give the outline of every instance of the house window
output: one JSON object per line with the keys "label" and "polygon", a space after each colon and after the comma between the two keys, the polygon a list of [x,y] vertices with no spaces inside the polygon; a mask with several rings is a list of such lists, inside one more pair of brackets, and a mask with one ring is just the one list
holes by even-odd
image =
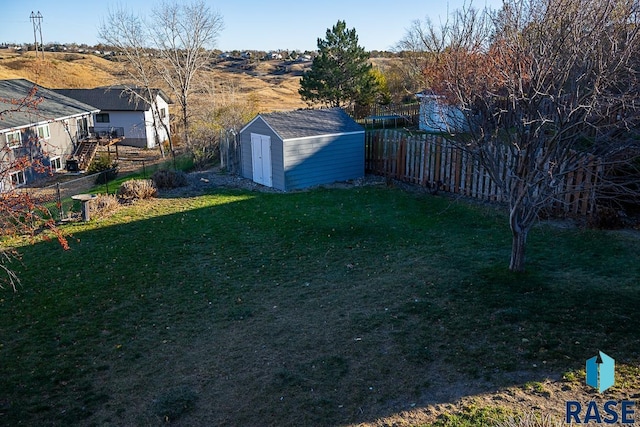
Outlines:
{"label": "house window", "polygon": [[49,139],[50,137],[50,131],[49,126],[47,123],[46,125],[38,126],[37,129],[38,138],[41,139]]}
{"label": "house window", "polygon": [[106,113],[95,114],[95,119],[96,123],[109,123],[110,121],[109,115],[110,114]]}
{"label": "house window", "polygon": [[62,162],[61,157],[54,157],[50,158],[50,167],[52,171],[57,171],[62,170]]}
{"label": "house window", "polygon": [[163,120],[166,116],[166,110],[165,108],[161,108],[159,112],[160,118],[163,118]]}
{"label": "house window", "polygon": [[6,134],[5,133],[6,142],[9,148],[11,149],[16,148],[22,145],[21,136],[21,132],[19,131],[13,131],[15,132],[10,132]]}
{"label": "house window", "polygon": [[10,173],[10,177],[12,185],[15,187],[17,187],[25,184],[26,182],[25,176],[23,171],[21,170]]}

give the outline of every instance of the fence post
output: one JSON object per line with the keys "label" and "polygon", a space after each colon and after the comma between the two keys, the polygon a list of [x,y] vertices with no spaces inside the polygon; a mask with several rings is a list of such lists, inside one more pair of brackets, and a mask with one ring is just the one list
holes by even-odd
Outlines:
{"label": "fence post", "polygon": [[61,198],[60,183],[56,183],[57,197],[57,204],[59,212],[59,218],[60,222],[63,219],[64,215],[63,207]]}

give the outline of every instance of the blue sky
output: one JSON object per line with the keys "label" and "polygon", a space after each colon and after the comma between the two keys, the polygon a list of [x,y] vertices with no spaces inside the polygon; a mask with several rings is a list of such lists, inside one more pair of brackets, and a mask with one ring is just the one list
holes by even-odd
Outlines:
{"label": "blue sky", "polygon": [[[327,28],[331,27],[339,20],[344,20],[349,28],[355,28],[359,38],[359,44],[367,50],[390,50],[404,35],[412,21],[428,17],[435,21],[445,17],[448,10],[454,10],[464,5],[464,0],[452,0],[448,2],[440,0],[327,0],[315,2],[296,0],[259,1],[255,0],[230,0],[221,1],[205,0],[211,9],[218,11],[223,18],[225,27],[221,33],[216,48],[223,50],[272,50],[281,49],[312,50],[316,48],[317,37],[324,38]],[[158,2],[148,0],[110,1],[64,0],[2,0],[1,12],[3,24],[0,28],[0,42],[18,43],[34,41],[33,27],[29,17],[32,11],[43,14],[42,31],[44,43],[79,43],[96,44],[99,25],[108,17],[109,11],[122,6],[137,14],[143,15]],[[501,0],[476,0],[472,3],[477,7],[489,6],[495,8],[501,4]]]}

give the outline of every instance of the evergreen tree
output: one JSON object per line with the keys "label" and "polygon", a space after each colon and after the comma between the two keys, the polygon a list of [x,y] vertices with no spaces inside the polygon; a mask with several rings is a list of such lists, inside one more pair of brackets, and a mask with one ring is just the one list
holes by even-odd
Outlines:
{"label": "evergreen tree", "polygon": [[314,59],[311,69],[305,73],[301,80],[299,92],[303,100],[310,104],[319,103],[334,107],[341,107],[352,104],[364,99],[375,99],[378,88],[377,82],[370,71],[372,67],[369,61],[369,55],[362,47],[358,46],[358,39],[355,29],[347,29],[345,21],[339,21],[331,30],[327,29],[326,39],[318,39],[317,44],[319,55]]}

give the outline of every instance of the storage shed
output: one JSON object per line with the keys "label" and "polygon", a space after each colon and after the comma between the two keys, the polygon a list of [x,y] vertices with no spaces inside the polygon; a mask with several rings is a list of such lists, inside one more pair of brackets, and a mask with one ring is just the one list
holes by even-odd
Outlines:
{"label": "storage shed", "polygon": [[240,130],[241,160],[242,176],[263,185],[286,191],[364,177],[364,129],[340,108],[314,110],[300,110],[259,114]]}

